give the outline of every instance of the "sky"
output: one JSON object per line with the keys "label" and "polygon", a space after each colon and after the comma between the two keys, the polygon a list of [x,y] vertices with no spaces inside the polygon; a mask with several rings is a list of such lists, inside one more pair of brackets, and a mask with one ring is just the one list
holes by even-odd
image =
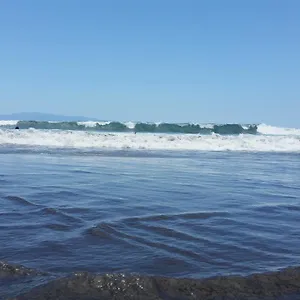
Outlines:
{"label": "sky", "polygon": [[264,123],[283,126],[300,127],[300,1],[293,0],[122,0],[0,0],[0,114],[20,112],[41,112],[68,115],[80,115],[108,120],[184,122],[248,123]]}

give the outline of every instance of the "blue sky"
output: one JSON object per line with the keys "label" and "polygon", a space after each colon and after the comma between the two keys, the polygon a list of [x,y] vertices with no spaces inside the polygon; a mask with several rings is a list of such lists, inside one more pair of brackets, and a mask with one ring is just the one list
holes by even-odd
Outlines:
{"label": "blue sky", "polygon": [[35,111],[71,115],[83,115],[103,119],[153,121],[202,122],[263,122],[275,125],[300,126],[300,1],[296,0],[234,0],[180,0],[91,0],[87,1],[69,0],[1,0],[0,5],[0,113]]}

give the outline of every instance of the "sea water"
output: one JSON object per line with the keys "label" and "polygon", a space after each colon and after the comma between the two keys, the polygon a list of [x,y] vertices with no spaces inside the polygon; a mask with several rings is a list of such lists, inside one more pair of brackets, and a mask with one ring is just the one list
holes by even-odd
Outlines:
{"label": "sea water", "polygon": [[[204,135],[149,133],[110,133],[82,131],[29,129],[15,130],[5,128],[0,131],[0,260],[48,272],[54,279],[79,270],[101,273],[114,273],[162,276],[181,278],[204,278],[219,275],[249,275],[299,265],[300,255],[300,141],[296,131],[250,135]],[[6,297],[30,289],[28,282],[13,282],[2,284],[0,296]]]}

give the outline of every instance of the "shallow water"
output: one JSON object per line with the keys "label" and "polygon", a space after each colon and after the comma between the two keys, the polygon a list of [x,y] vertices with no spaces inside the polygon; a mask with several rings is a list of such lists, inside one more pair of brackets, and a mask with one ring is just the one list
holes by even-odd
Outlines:
{"label": "shallow water", "polygon": [[[248,275],[256,272],[273,271],[289,266],[299,265],[300,253],[300,185],[300,162],[298,154],[277,153],[210,152],[122,151],[108,151],[97,153],[37,152],[23,151],[10,154],[2,150],[0,161],[0,259],[49,272],[55,277],[79,270],[106,273],[116,272],[175,277],[201,278],[219,275],[237,274]],[[22,286],[7,285],[7,290],[2,290],[3,295],[12,294],[12,289],[23,290]]]}

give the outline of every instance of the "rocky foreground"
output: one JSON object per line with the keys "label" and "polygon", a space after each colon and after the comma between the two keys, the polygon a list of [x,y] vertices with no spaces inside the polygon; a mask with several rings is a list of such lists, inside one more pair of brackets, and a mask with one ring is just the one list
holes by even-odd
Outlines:
{"label": "rocky foreground", "polygon": [[[69,277],[59,278],[42,285],[35,287],[24,293],[9,299],[20,300],[78,300],[106,300],[110,299],[121,300],[135,300],[139,299],[146,300],[190,300],[199,299],[208,300],[255,299],[257,300],[262,299],[266,300],[271,299],[293,300],[300,299],[300,267],[290,268],[275,272],[260,274],[255,274],[246,277],[238,276],[225,276],[199,280],[193,279],[179,279],[159,277],[144,276],[117,274],[111,274],[101,275],[82,272],[75,273]],[[0,262],[0,281],[5,282],[12,282],[21,277],[48,276],[46,273],[27,268],[23,266],[13,265],[2,262]]]}

